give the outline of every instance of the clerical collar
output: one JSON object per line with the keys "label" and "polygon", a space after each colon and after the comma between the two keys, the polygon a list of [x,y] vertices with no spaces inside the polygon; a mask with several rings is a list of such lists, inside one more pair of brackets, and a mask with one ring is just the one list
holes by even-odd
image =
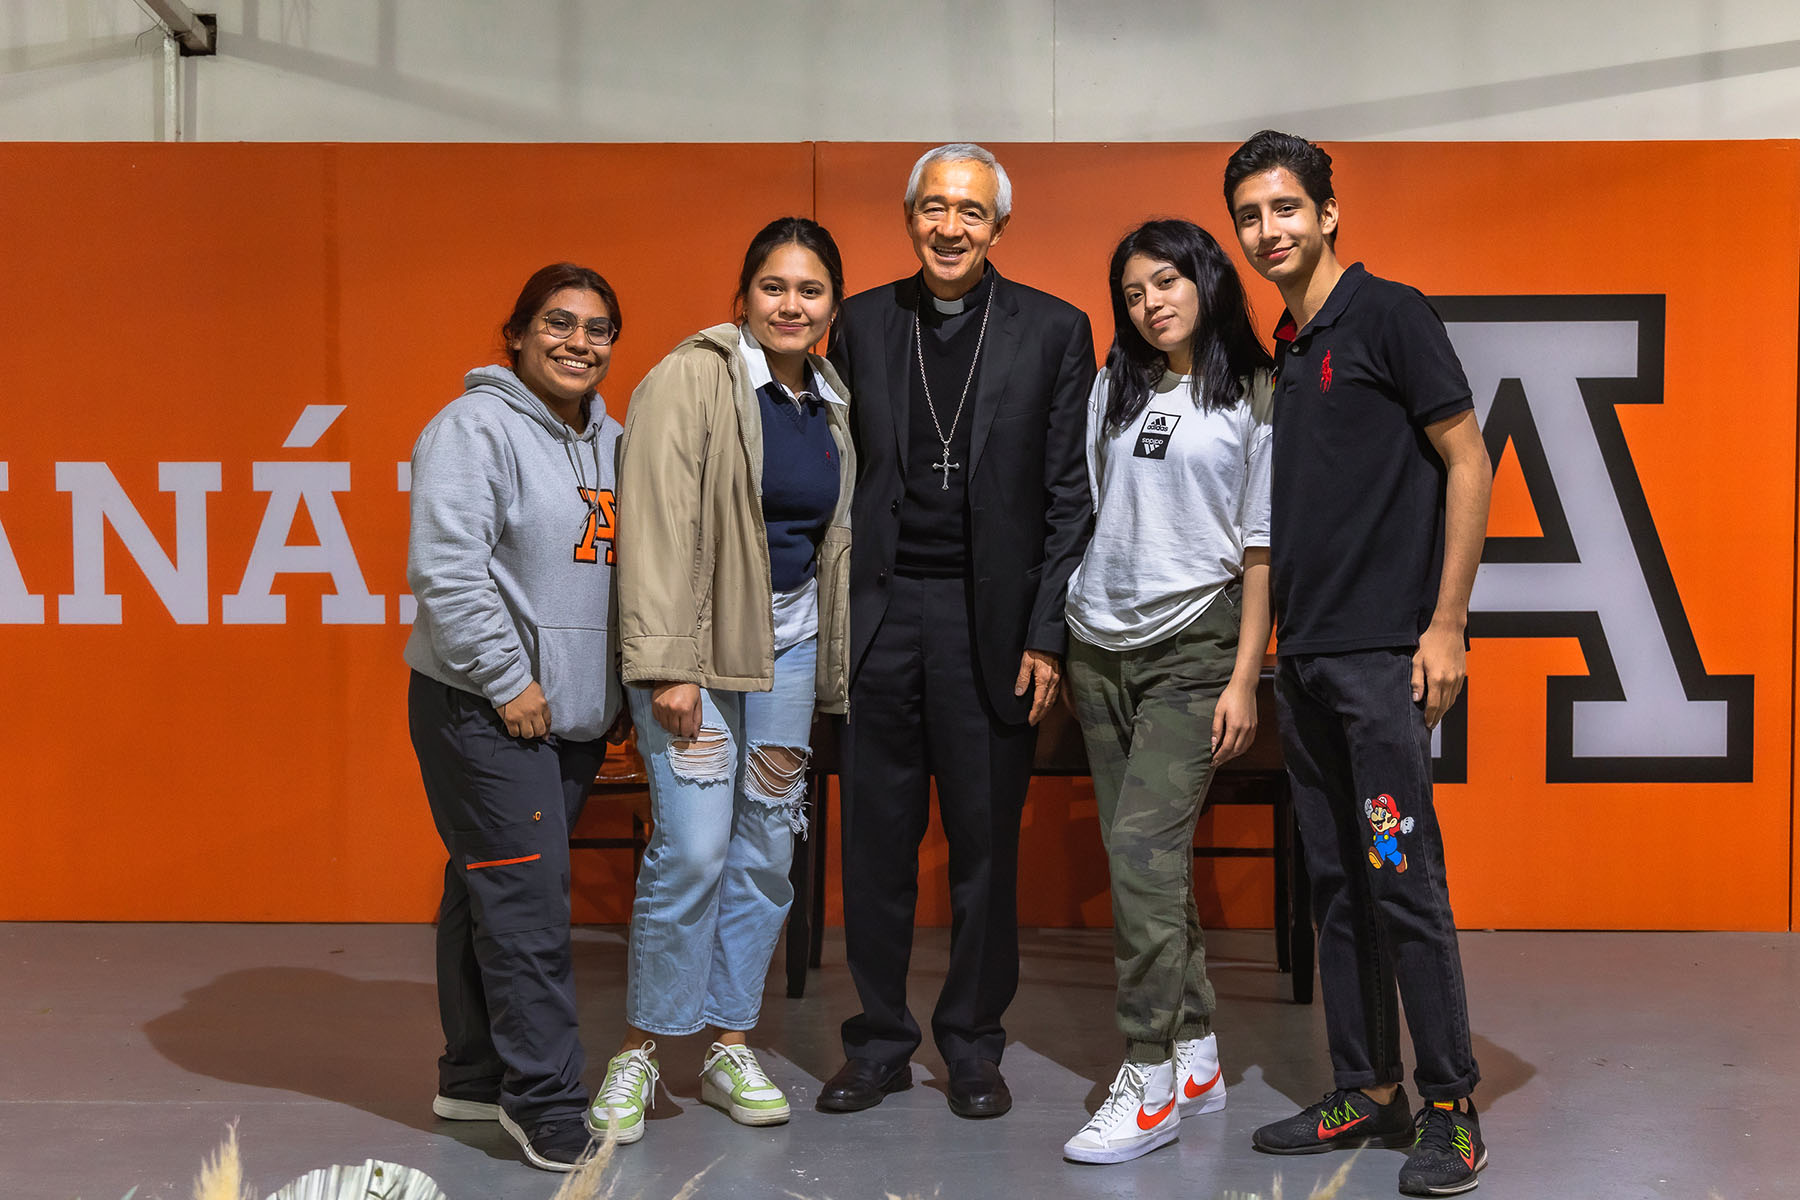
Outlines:
{"label": "clerical collar", "polygon": [[983,275],[976,285],[960,297],[953,300],[945,300],[925,289],[927,295],[934,310],[941,316],[953,316],[978,306],[983,302],[991,285],[992,272],[984,266]]}

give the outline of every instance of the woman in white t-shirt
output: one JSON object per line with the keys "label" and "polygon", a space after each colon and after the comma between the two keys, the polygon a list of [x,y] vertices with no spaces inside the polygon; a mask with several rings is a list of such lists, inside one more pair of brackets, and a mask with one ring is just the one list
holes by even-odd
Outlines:
{"label": "woman in white t-shirt", "polygon": [[1240,278],[1214,238],[1189,221],[1156,219],[1127,234],[1111,258],[1110,281],[1115,337],[1089,400],[1087,457],[1096,529],[1068,590],[1069,679],[1090,762],[1111,877],[1118,984],[1116,1015],[1127,1053],[1105,1103],[1063,1149],[1067,1158],[1088,1163],[1131,1160],[1177,1138],[1181,1118],[1224,1107],[1225,1093],[1211,1020],[1214,1003],[1193,893],[1191,846],[1195,824],[1215,767],[1249,748],[1257,724],[1256,688],[1271,628],[1268,582],[1270,358],[1257,338]]}

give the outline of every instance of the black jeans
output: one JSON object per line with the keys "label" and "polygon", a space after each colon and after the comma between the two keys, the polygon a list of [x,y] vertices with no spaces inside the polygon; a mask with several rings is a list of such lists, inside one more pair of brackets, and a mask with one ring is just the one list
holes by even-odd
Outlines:
{"label": "black jeans", "polygon": [[409,686],[409,725],[433,819],[449,854],[437,930],[438,1000],[447,1049],[439,1062],[439,1089],[449,1097],[498,1102],[522,1125],[581,1116],[587,1106],[571,953],[568,838],[603,757],[605,742],[513,738],[488,700],[414,673]]}
{"label": "black jeans", "polygon": [[1347,1090],[1401,1082],[1396,983],[1415,1047],[1417,1092],[1426,1101],[1458,1099],[1471,1093],[1480,1076],[1472,1050],[1457,936],[1449,902],[1441,837],[1432,802],[1429,736],[1421,708],[1411,700],[1411,652],[1404,650],[1372,650],[1337,654],[1281,656],[1276,683],[1283,746],[1313,894],[1320,975],[1336,1086]]}

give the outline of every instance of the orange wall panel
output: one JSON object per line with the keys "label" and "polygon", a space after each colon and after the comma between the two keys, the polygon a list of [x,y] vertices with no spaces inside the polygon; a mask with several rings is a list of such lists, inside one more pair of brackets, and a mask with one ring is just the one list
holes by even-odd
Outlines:
{"label": "orange wall panel", "polygon": [[[1439,297],[1665,296],[1661,402],[1617,406],[1617,419],[1692,641],[1709,676],[1754,676],[1753,753],[1727,771],[1738,780],[1654,783],[1663,764],[1645,759],[1648,781],[1549,782],[1546,676],[1589,673],[1574,637],[1478,636],[1469,663],[1467,782],[1442,785],[1438,795],[1459,919],[1468,926],[1786,929],[1792,892],[1791,750],[1793,733],[1795,342],[1800,244],[1791,221],[1759,229],[1753,263],[1725,252],[1707,212],[1725,181],[1749,181],[1769,212],[1800,211],[1800,148],[1792,143],[1446,144],[1385,143],[1333,146],[1341,216],[1338,254]],[[1151,215],[1185,215],[1213,231],[1240,265],[1220,186],[1230,145],[1039,145],[995,146],[1014,182],[1014,216],[992,258],[1006,275],[1075,301],[1092,315],[1101,355],[1112,333],[1104,274],[1111,248],[1126,230]],[[908,168],[924,145],[821,144],[818,215],[839,237],[854,287],[869,286],[914,269],[899,203]],[[1497,532],[1529,536],[1538,515],[1515,479],[1502,489]],[[1042,864],[1085,896],[1105,880],[1088,854],[1072,849],[1065,861]],[[1701,866],[1697,845],[1720,820],[1732,831],[1729,878]],[[1271,329],[1282,304],[1272,288],[1244,269],[1262,329]],[[1035,789],[1027,828],[1073,818]],[[1621,588],[1636,586],[1640,563],[1604,561]],[[1666,650],[1633,642],[1612,647],[1620,662]]]}
{"label": "orange wall panel", "polygon": [[[459,393],[463,372],[498,357],[497,331],[528,272],[563,257],[598,267],[619,290],[626,325],[604,393],[617,414],[636,380],[684,334],[727,317],[743,245],[770,216],[811,210],[809,146],[91,146],[17,145],[0,148],[0,225],[11,231],[9,287],[0,292],[8,375],[0,520],[29,591],[44,597],[46,624],[0,626],[9,662],[33,665],[12,678],[0,731],[8,831],[25,853],[0,892],[0,919],[429,920],[444,859],[426,811],[405,727],[404,625],[406,503],[395,474],[427,418]],[[73,586],[71,496],[56,491],[57,462],[106,462],[162,548],[176,544],[175,500],[157,490],[159,462],[218,463],[221,487],[207,497],[205,624],[177,625],[112,531],[106,533],[105,588],[120,595],[121,625],[62,624],[57,598]],[[344,461],[352,485],[335,500],[365,584],[385,607],[380,624],[325,625],[320,597],[336,588],[320,574],[278,574],[287,619],[279,624],[223,624],[222,596],[237,590],[270,497],[253,489],[253,462]],[[307,405],[346,406],[314,446],[282,448]],[[302,507],[287,540],[313,542],[318,513]]]}
{"label": "orange wall panel", "polygon": [[[497,357],[497,328],[528,271],[565,256],[598,267],[619,289],[626,326],[603,393],[618,416],[635,382],[684,334],[725,317],[743,244],[771,216],[813,212],[838,236],[853,291],[914,270],[899,197],[918,146],[0,145],[0,222],[11,234],[0,315],[8,384],[0,448],[0,643],[15,674],[0,706],[0,795],[17,854],[0,897],[0,919],[423,920],[432,916],[441,866],[404,727],[405,500],[397,473],[420,426],[457,393],[463,371]],[[1800,234],[1790,221],[1757,222],[1754,251],[1726,254],[1716,196],[1751,182],[1760,212],[1800,212],[1800,143],[1458,144],[1383,143],[1334,147],[1343,217],[1339,254],[1440,297],[1453,325],[1507,297],[1654,298],[1659,392],[1595,410],[1611,416],[1650,530],[1650,565],[1667,571],[1663,625],[1688,640],[1700,676],[1751,678],[1750,748],[1720,772],[1639,761],[1636,779],[1580,756],[1557,775],[1551,678],[1584,678],[1610,660],[1627,675],[1673,653],[1657,639],[1580,642],[1564,618],[1528,632],[1477,617],[1463,759],[1467,780],[1439,789],[1459,920],[1474,927],[1787,928],[1796,903],[1792,800],[1797,329],[1800,325]],[[997,147],[1015,180],[1015,216],[993,257],[1008,276],[1060,294],[1090,312],[1102,353],[1111,331],[1103,272],[1115,239],[1146,215],[1189,215],[1231,242],[1218,185],[1227,145],[1033,145]],[[1079,779],[1035,783],[1023,831],[1021,919],[1033,924],[1105,923],[1110,917],[1090,786]],[[311,493],[274,545],[345,541],[377,622],[330,624],[324,609],[345,581],[314,569],[275,575],[285,620],[233,624],[226,611],[272,522],[270,478],[301,464],[344,464],[348,487]],[[1198,889],[1208,924],[1267,924],[1267,862],[1200,862]],[[1510,443],[1502,456],[1494,535],[1530,540],[1550,529],[1527,457]],[[629,858],[622,852],[577,855],[577,916],[616,921],[628,910]],[[1578,558],[1618,592],[1643,587],[1643,563],[1607,558],[1592,525],[1575,518]],[[945,923],[944,847],[935,826],[922,853],[921,921]],[[1262,809],[1209,816],[1206,837],[1228,844],[1267,844]],[[141,531],[114,505],[94,552],[95,467],[102,463]],[[1689,703],[1649,731],[1677,743],[1712,711]],[[1570,510],[1600,479],[1561,467],[1553,482]],[[310,406],[341,406],[307,444],[287,446]],[[1252,277],[1259,327],[1272,327],[1280,301]],[[1489,564],[1476,594],[1503,584],[1506,564]],[[179,622],[161,592],[189,597]]]}

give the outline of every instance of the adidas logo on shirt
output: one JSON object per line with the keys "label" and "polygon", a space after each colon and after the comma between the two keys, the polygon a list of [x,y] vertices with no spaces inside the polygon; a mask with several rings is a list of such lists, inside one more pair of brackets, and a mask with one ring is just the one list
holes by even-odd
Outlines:
{"label": "adidas logo on shirt", "polygon": [[1146,414],[1134,451],[1134,457],[1162,460],[1166,457],[1169,442],[1180,420],[1180,415],[1151,411]]}

